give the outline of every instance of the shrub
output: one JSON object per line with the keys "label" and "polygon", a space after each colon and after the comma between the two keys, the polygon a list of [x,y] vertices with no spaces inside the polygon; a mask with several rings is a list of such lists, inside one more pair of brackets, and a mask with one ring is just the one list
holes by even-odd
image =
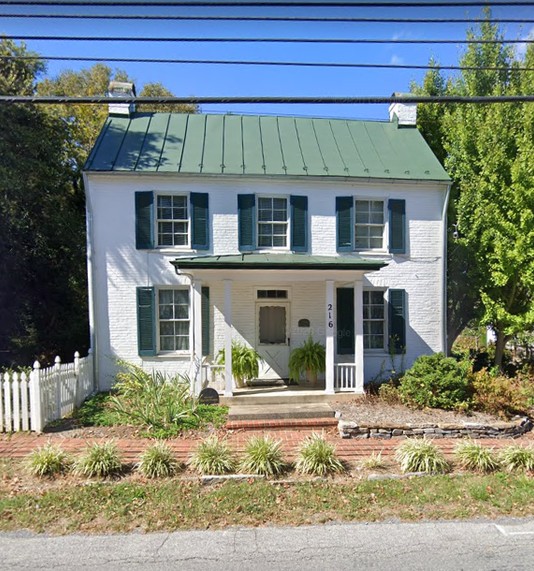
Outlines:
{"label": "shrub", "polygon": [[236,467],[236,461],[232,452],[228,444],[220,439],[216,436],[211,436],[201,442],[192,456],[189,464],[195,469],[202,474],[218,475],[233,472]]}
{"label": "shrub", "polygon": [[26,459],[26,466],[31,475],[42,477],[51,477],[63,472],[67,471],[70,466],[71,462],[70,458],[67,454],[61,447],[48,443],[31,452]]}
{"label": "shrub", "polygon": [[534,449],[530,447],[524,447],[520,445],[512,445],[505,448],[501,451],[500,458],[502,464],[505,469],[510,472],[517,471],[534,471]]}
{"label": "shrub", "polygon": [[435,444],[425,439],[407,439],[396,449],[395,458],[399,463],[403,472],[444,473],[448,471],[449,466],[443,454]]}
{"label": "shrub", "polygon": [[335,446],[327,442],[323,436],[314,433],[303,441],[298,452],[298,457],[295,465],[298,472],[305,474],[309,474],[321,476],[344,471],[344,467],[342,463],[336,456]]}
{"label": "shrub", "polygon": [[149,478],[156,478],[169,477],[175,474],[180,468],[179,462],[175,458],[172,449],[166,444],[162,442],[158,442],[146,448],[137,467],[140,473]]}
{"label": "shrub", "polygon": [[88,446],[85,452],[75,463],[74,470],[76,474],[89,477],[105,477],[117,474],[122,470],[122,464],[119,451],[115,443],[109,440],[108,442],[98,443]]}
{"label": "shrub", "polygon": [[495,374],[486,368],[472,374],[473,402],[476,409],[493,414],[509,417],[518,414],[528,414],[534,405],[534,380],[526,373],[518,372],[514,378],[509,378],[501,374]]}
{"label": "shrub", "polygon": [[454,359],[445,357],[442,353],[418,357],[411,368],[405,373],[400,382],[399,391],[402,401],[406,404],[419,408],[429,407],[450,410],[467,407],[470,397],[469,369],[471,365],[467,361],[460,363]]}
{"label": "shrub", "polygon": [[245,449],[245,455],[241,467],[241,469],[245,472],[269,476],[273,476],[282,473],[286,466],[283,458],[283,454],[280,441],[276,441],[268,436],[258,436],[250,438]]}
{"label": "shrub", "polygon": [[455,449],[455,456],[459,461],[463,468],[480,472],[491,472],[497,470],[500,465],[493,448],[489,448],[469,440],[466,440],[459,443]]}
{"label": "shrub", "polygon": [[401,403],[401,396],[398,389],[395,385],[390,382],[384,382],[379,386],[378,390],[378,394],[379,398],[388,404],[397,404]]}
{"label": "shrub", "polygon": [[380,452],[377,454],[373,452],[372,454],[363,460],[362,459],[361,465],[363,468],[372,469],[383,469],[386,467],[386,463],[382,458],[382,453]]}

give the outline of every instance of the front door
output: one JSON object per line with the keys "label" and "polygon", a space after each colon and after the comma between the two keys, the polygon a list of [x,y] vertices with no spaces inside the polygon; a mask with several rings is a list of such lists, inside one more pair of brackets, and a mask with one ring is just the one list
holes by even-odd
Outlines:
{"label": "front door", "polygon": [[257,333],[257,350],[263,360],[260,369],[260,378],[267,379],[286,379],[289,375],[288,365],[290,348],[289,329],[290,320],[289,311],[289,303],[275,300],[268,302],[257,303],[256,329]]}

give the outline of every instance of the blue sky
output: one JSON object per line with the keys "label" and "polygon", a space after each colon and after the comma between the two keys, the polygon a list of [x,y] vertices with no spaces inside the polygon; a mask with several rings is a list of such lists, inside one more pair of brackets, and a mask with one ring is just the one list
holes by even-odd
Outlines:
{"label": "blue sky", "polygon": [[[128,13],[202,15],[293,15],[325,17],[474,18],[483,16],[480,7],[436,8],[283,8],[125,8],[98,7],[90,8],[13,7],[1,6],[0,11],[0,33],[12,35],[64,35],[200,37],[282,37],[418,39],[431,38],[464,39],[468,24],[446,24],[296,23],[140,21],[49,20],[5,18],[7,13],[85,13],[106,14]],[[424,74],[422,70],[391,70],[195,65],[123,63],[110,65],[123,69],[141,85],[147,82],[161,82],[177,96],[253,96],[257,95],[268,96],[386,96],[395,91],[406,92],[412,80],[420,82]],[[147,43],[27,41],[28,48],[43,55],[70,56],[269,60],[339,62],[392,63],[425,65],[432,56],[443,65],[456,65],[463,49],[462,45],[397,45],[253,44]],[[377,119],[387,119],[387,105],[205,105],[202,111],[287,114]],[[534,18],[534,9],[530,7],[493,7],[493,17]],[[531,37],[534,25],[501,24],[505,37],[511,39]],[[73,62],[50,62],[47,75],[54,76],[66,69],[81,69],[92,64]]]}

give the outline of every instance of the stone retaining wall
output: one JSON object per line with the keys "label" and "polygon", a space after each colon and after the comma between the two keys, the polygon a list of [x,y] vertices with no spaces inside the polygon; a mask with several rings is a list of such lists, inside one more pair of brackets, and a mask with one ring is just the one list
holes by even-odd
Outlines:
{"label": "stone retaining wall", "polygon": [[532,430],[534,425],[532,420],[526,417],[510,422],[497,422],[491,425],[475,423],[447,424],[401,424],[397,425],[385,424],[358,424],[352,421],[339,420],[338,428],[341,438],[353,438],[364,439],[368,438],[383,439],[389,439],[393,437],[464,438],[516,438]]}

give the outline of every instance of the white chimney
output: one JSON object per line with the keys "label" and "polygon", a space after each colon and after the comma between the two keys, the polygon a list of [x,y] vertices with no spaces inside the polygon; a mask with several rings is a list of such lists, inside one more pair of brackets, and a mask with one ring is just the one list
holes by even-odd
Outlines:
{"label": "white chimney", "polygon": [[[125,82],[111,81],[108,88],[108,97],[136,97],[135,85],[129,82]],[[109,103],[108,109],[109,115],[116,115],[129,116],[135,112],[135,103],[122,103],[118,102],[116,103]]]}
{"label": "white chimney", "polygon": [[[390,122],[397,121],[399,126],[416,126],[417,114],[417,104],[413,103],[407,103],[397,102],[391,104],[389,107],[389,114]],[[395,97],[409,96],[411,94],[393,93],[394,98]]]}

